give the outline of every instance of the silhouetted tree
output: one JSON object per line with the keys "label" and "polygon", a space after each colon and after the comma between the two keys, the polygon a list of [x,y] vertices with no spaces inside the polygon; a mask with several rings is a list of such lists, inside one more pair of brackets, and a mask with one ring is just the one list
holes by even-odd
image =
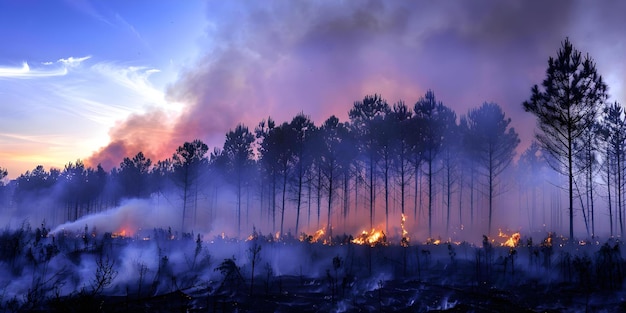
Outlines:
{"label": "silhouetted tree", "polygon": [[[16,185],[13,194],[13,198],[18,210],[22,212],[30,211],[48,212],[53,219],[56,220],[53,209],[56,204],[52,196],[54,188],[60,176],[60,171],[54,168],[47,172],[42,165],[38,165],[31,171],[27,171],[15,179]],[[61,222],[65,221],[69,218],[66,205],[64,214],[58,214],[63,216]],[[59,200],[64,201],[65,194],[61,194]]]}
{"label": "silhouetted tree", "polygon": [[208,151],[208,146],[200,140],[197,139],[191,142],[186,142],[176,150],[172,157],[172,165],[174,182],[183,190],[182,201],[183,199],[182,216],[181,231],[186,232],[185,221],[189,212],[190,204],[193,200],[193,207],[194,211],[191,218],[195,223],[197,188],[197,183],[201,173],[201,168],[206,165],[207,161],[206,154]]}
{"label": "silhouetted tree", "polygon": [[396,121],[392,115],[391,110],[388,110],[382,117],[373,121],[375,132],[375,141],[378,163],[382,176],[383,180],[385,207],[385,231],[389,234],[389,200],[390,186],[389,181],[392,174],[392,164],[394,157],[393,153],[397,142],[397,132]]}
{"label": "silhouetted tree", "polygon": [[254,136],[245,125],[239,124],[235,129],[230,131],[226,134],[226,138],[223,149],[230,175],[231,183],[235,186],[237,199],[237,214],[238,230],[237,235],[241,236],[241,215],[242,193],[243,185],[246,178],[245,176],[251,164],[252,154],[252,144],[254,141]]}
{"label": "silhouetted tree", "polygon": [[363,100],[355,102],[349,113],[352,129],[358,139],[359,145],[359,149],[363,157],[368,178],[370,217],[370,227],[373,227],[376,186],[375,188],[375,172],[378,161],[378,147],[376,139],[377,133],[377,121],[382,120],[384,116],[390,112],[390,108],[386,101],[382,99],[380,95],[376,95],[370,96],[365,96]]}
{"label": "silhouetted tree", "polygon": [[268,213],[267,211],[268,221],[271,219],[273,224],[273,230],[277,229],[276,228],[275,212],[276,208],[276,194],[278,175],[278,165],[273,158],[272,151],[266,151],[263,143],[266,137],[268,137],[271,130],[275,128],[275,123],[269,116],[266,122],[266,120],[261,121],[255,129],[255,135],[258,142],[259,161],[258,161],[260,176],[260,184],[261,203],[263,199],[264,190],[267,190],[268,194]]}
{"label": "silhouetted tree", "polygon": [[[581,152],[575,155],[574,162],[576,168],[581,174],[582,184],[584,187],[584,191],[582,191],[575,180],[575,187],[579,196],[585,225],[588,236],[595,236],[595,230],[594,198],[595,176],[599,163],[597,155],[597,151],[599,146],[599,124],[596,120],[596,116],[589,116],[586,118],[594,119],[588,123],[590,125],[574,143],[575,150]],[[583,202],[583,195],[585,198]]]}
{"label": "silhouetted tree", "polygon": [[606,174],[606,180],[607,186],[610,235],[613,236],[613,213],[612,211],[613,205],[611,197],[611,185],[614,189],[614,195],[616,199],[615,208],[618,217],[621,235],[624,236],[623,219],[623,193],[624,179],[623,175],[625,166],[624,163],[624,156],[626,153],[626,119],[623,109],[619,103],[616,102],[611,104],[606,104],[603,110],[603,116],[600,127],[600,132],[604,147],[604,160],[603,169]]}
{"label": "silhouetted tree", "polygon": [[172,159],[168,158],[169,159],[159,160],[152,168],[151,173],[151,177],[153,181],[154,190],[158,193],[159,196],[163,195],[171,184],[173,180],[173,171],[174,171]]}
{"label": "silhouetted tree", "polygon": [[458,146],[457,154],[457,179],[459,206],[459,224],[462,229],[464,228],[463,218],[465,199],[464,191],[466,186],[470,186],[470,214],[473,214],[473,184],[472,186],[473,179],[474,161],[470,151],[471,149],[471,144],[469,141],[469,128],[466,116],[461,116],[459,120],[459,124],[457,128],[457,148]]}
{"label": "silhouetted tree", "polygon": [[84,163],[80,160],[78,160],[74,163],[70,162],[65,166],[61,176],[63,187],[65,194],[65,201],[68,215],[67,219],[72,221],[76,220],[82,215],[81,208],[83,201],[84,194],[83,191],[86,179],[86,171]]}
{"label": "silhouetted tree", "polygon": [[11,193],[7,192],[8,189],[5,182],[5,178],[6,178],[8,174],[8,170],[5,168],[1,168],[0,166],[0,207],[4,207],[8,205],[9,199],[8,195]]}
{"label": "silhouetted tree", "polygon": [[262,155],[266,162],[274,163],[274,172],[280,180],[282,191],[280,230],[280,234],[283,235],[284,220],[286,205],[287,186],[288,180],[296,162],[296,156],[294,152],[294,148],[295,134],[292,130],[289,124],[285,122],[279,126],[272,128],[264,138],[261,147]]}
{"label": "silhouetted tree", "polygon": [[476,159],[483,175],[487,181],[486,185],[487,189],[489,205],[488,230],[487,234],[491,235],[491,230],[493,211],[493,198],[499,194],[496,189],[499,176],[511,163],[515,154],[515,150],[520,141],[518,135],[513,128],[508,127],[512,119],[506,117],[500,106],[494,103],[484,103],[480,108],[470,110],[467,116],[470,138]]}
{"label": "silhouetted tree", "polygon": [[0,166],[0,184],[4,185],[4,179],[6,178],[8,174],[8,170],[5,168],[1,168]]}
{"label": "silhouetted tree", "polygon": [[348,123],[346,121],[339,133],[341,136],[341,142],[338,147],[338,151],[339,173],[341,177],[340,179],[342,184],[342,217],[345,225],[348,219],[350,203],[350,181],[352,177],[360,174],[357,167],[358,162],[357,159],[358,157],[357,140]]}
{"label": "silhouetted tree", "polygon": [[316,130],[315,126],[308,116],[301,113],[292,119],[289,126],[293,135],[293,145],[294,169],[293,178],[294,191],[296,195],[296,216],[295,235],[299,234],[299,230],[301,210],[303,202],[303,189],[307,175],[312,169],[313,160],[311,140]]}
{"label": "silhouetted tree", "polygon": [[400,193],[401,213],[405,214],[406,189],[409,184],[412,177],[411,164],[410,160],[411,154],[415,148],[411,142],[411,137],[412,135],[410,125],[412,114],[413,113],[402,100],[394,104],[390,116],[393,121],[394,133],[397,139],[396,143],[393,147],[393,167],[397,177],[396,181],[400,188]]}
{"label": "silhouetted tree", "polygon": [[428,183],[428,221],[429,237],[432,237],[432,221],[434,192],[433,189],[433,176],[435,172],[434,164],[436,158],[442,150],[450,127],[455,124],[456,114],[449,108],[444,106],[442,102],[437,102],[433,91],[429,90],[424,97],[420,98],[414,106],[414,114],[415,122],[420,125],[419,130],[421,132],[415,134],[418,144],[422,151],[421,155],[425,163]]}
{"label": "silhouetted tree", "polygon": [[453,111],[451,116],[448,118],[448,123],[443,136],[443,143],[439,158],[439,162],[441,166],[441,190],[442,210],[445,206],[446,222],[446,235],[448,235],[451,217],[452,197],[456,183],[458,179],[459,165],[459,161],[461,149],[461,135],[459,131],[459,127],[456,123],[456,115]]}
{"label": "silhouetted tree", "polygon": [[339,159],[342,152],[342,144],[348,133],[348,129],[345,124],[339,122],[338,118],[333,115],[325,121],[321,127],[319,132],[322,144],[320,154],[320,161],[319,165],[324,179],[325,190],[327,195],[327,218],[327,230],[329,235],[332,239],[331,212],[332,210],[333,196],[337,187],[337,181],[340,177],[341,167],[341,163]]}
{"label": "silhouetted tree", "polygon": [[151,170],[152,162],[149,158],[146,158],[142,152],[138,152],[133,158],[125,157],[120,164],[120,169],[119,173],[125,197],[145,197],[149,196],[150,191],[148,187],[150,168]]}
{"label": "silhouetted tree", "polygon": [[87,168],[85,192],[86,192],[88,199],[90,203],[88,206],[90,211],[89,213],[93,213],[93,211],[102,211],[104,204],[103,193],[106,187],[107,183],[107,173],[99,163],[95,169],[91,168],[92,167]]}
{"label": "silhouetted tree", "polygon": [[574,236],[573,215],[574,177],[578,174],[575,170],[574,158],[584,147],[573,144],[590,128],[598,109],[598,105],[607,99],[607,86],[597,72],[593,61],[588,55],[583,58],[576,48],[566,38],[557,54],[557,58],[550,57],[548,61],[548,68],[541,89],[536,85],[532,87],[530,100],[523,103],[524,109],[534,114],[538,120],[539,131],[536,135],[537,140],[552,157],[555,162],[550,164],[554,169],[568,177],[569,203],[569,236],[572,241]]}

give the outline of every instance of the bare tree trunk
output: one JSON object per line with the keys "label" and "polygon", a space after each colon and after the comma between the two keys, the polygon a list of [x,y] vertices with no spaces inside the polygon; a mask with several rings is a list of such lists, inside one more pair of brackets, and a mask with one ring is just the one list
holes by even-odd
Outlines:
{"label": "bare tree trunk", "polygon": [[433,196],[433,188],[432,175],[433,177],[432,168],[432,160],[428,160],[428,185],[429,192],[428,201],[429,201],[428,206],[428,228],[429,238],[432,238],[432,218]]}
{"label": "bare tree trunk", "polygon": [[370,157],[369,179],[370,197],[370,228],[373,229],[374,215],[374,204],[375,200],[374,185],[374,162],[373,157]]}
{"label": "bare tree trunk", "polygon": [[388,162],[388,157],[386,157],[384,162],[385,162],[384,176],[385,190],[385,228],[387,233],[389,233],[389,189],[388,176],[389,167]]}
{"label": "bare tree trunk", "polygon": [[329,173],[329,177],[328,196],[328,206],[327,210],[328,212],[327,231],[332,241],[332,235],[331,214],[332,203],[333,193],[333,187],[334,177],[332,169]]}
{"label": "bare tree trunk", "polygon": [[[302,200],[303,179],[303,175],[304,175],[301,168],[300,168],[298,177],[297,206],[296,218],[295,235],[299,237],[299,229],[300,215]],[[302,166],[301,164],[300,167]]]}
{"label": "bare tree trunk", "polygon": [[287,172],[285,171],[283,175],[283,181],[282,196],[281,215],[280,234],[282,237],[284,234],[284,228],[283,230],[284,224],[285,207],[286,201],[286,194],[287,176]]}
{"label": "bare tree trunk", "polygon": [[318,182],[317,187],[317,227],[319,230],[320,226],[321,204],[322,192],[322,179],[321,168],[318,167],[318,173],[317,178]]}

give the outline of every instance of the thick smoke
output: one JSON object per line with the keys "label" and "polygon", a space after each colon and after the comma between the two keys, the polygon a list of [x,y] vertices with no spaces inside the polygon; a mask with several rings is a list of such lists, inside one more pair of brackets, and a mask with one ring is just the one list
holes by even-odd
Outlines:
{"label": "thick smoke", "polygon": [[[310,115],[317,125],[333,114],[345,121],[352,104],[367,94],[380,93],[390,104],[403,99],[410,107],[428,89],[433,89],[439,99],[459,116],[487,101],[499,103],[523,141],[518,147],[518,157],[528,146],[535,130],[535,117],[523,111],[521,103],[530,96],[530,87],[543,81],[548,56],[554,56],[562,40],[568,36],[577,48],[595,58],[600,74],[606,75],[612,97],[619,101],[622,96],[621,81],[614,78],[623,72],[621,62],[615,68],[611,64],[624,49],[618,31],[624,22],[615,15],[581,2],[559,1],[547,2],[486,1],[456,4],[445,4],[425,2],[390,3],[381,1],[355,2],[276,2],[260,4],[233,1],[208,3],[206,36],[200,44],[203,52],[193,66],[181,70],[179,78],[168,87],[167,98],[185,105],[179,116],[171,117],[159,110],[131,117],[110,130],[111,143],[92,156],[88,164],[102,163],[108,169],[126,157],[141,151],[154,160],[168,158],[182,142],[199,138],[213,147],[222,147],[225,132],[242,123],[253,129],[259,121],[270,116],[279,123],[289,120],[299,112]],[[507,209],[495,214],[501,225],[516,228],[530,223],[530,218],[509,213],[508,209],[517,210],[519,199],[498,197],[496,205]],[[269,219],[264,218],[255,225],[269,231]],[[558,217],[546,216],[540,221],[547,224]],[[307,223],[307,231],[315,231],[317,224]],[[398,212],[392,212],[391,221],[400,221]],[[362,230],[359,225],[347,230],[357,234]],[[294,219],[288,212],[286,219]]]}
{"label": "thick smoke", "polygon": [[[168,119],[159,112],[150,112],[143,116],[133,116],[111,130],[111,144],[92,156],[89,163],[117,164],[122,158],[142,150],[152,158],[165,158],[182,142],[199,138],[214,146],[221,146],[225,132],[241,122],[253,128],[261,119],[271,116],[278,121],[288,120],[302,110],[319,124],[333,113],[344,120],[352,103],[367,94],[380,93],[391,103],[401,99],[411,104],[428,89],[434,89],[444,103],[460,113],[485,101],[497,101],[513,118],[513,126],[520,131],[524,149],[532,134],[533,117],[522,112],[521,104],[529,95],[530,86],[541,81],[549,57],[567,35],[584,51],[601,55],[600,69],[611,69],[609,62],[619,54],[619,49],[605,52],[608,43],[589,35],[611,38],[611,47],[622,37],[616,36],[620,20],[614,13],[605,18],[600,9],[587,10],[587,4],[567,1],[541,2],[493,1],[447,4],[424,2],[387,2],[379,1],[357,2],[277,2],[258,4],[230,1],[209,3],[207,9],[208,28],[200,45],[204,51],[193,66],[181,70],[179,77],[167,90],[168,98],[186,104],[180,117],[172,117],[174,126],[169,127]],[[611,86],[619,97],[622,86]]]}

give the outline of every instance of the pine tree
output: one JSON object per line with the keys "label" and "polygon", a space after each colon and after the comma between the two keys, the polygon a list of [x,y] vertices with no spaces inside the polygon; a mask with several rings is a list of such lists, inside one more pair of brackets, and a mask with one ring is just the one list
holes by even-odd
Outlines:
{"label": "pine tree", "polygon": [[537,117],[539,130],[536,134],[536,139],[551,156],[553,161],[551,165],[555,170],[568,177],[569,205],[569,238],[573,241],[574,232],[573,219],[574,177],[579,174],[576,170],[573,158],[582,151],[583,146],[574,144],[591,126],[597,115],[599,106],[607,97],[607,86],[597,72],[594,61],[588,55],[583,58],[578,50],[574,48],[568,38],[564,40],[556,58],[549,58],[546,76],[541,87],[536,85],[532,87],[530,100],[524,102],[523,106],[526,111],[532,113]]}

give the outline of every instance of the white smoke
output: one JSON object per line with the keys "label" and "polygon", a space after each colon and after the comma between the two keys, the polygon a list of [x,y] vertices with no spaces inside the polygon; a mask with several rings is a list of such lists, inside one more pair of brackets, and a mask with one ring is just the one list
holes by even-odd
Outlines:
{"label": "white smoke", "polygon": [[132,233],[142,229],[165,228],[180,224],[180,213],[170,206],[159,204],[156,200],[150,199],[127,199],[120,206],[106,211],[85,216],[75,221],[62,224],[56,227],[51,233],[53,234],[62,231],[82,231],[86,225],[91,230],[96,229],[99,233],[108,232],[119,232],[123,230]]}

